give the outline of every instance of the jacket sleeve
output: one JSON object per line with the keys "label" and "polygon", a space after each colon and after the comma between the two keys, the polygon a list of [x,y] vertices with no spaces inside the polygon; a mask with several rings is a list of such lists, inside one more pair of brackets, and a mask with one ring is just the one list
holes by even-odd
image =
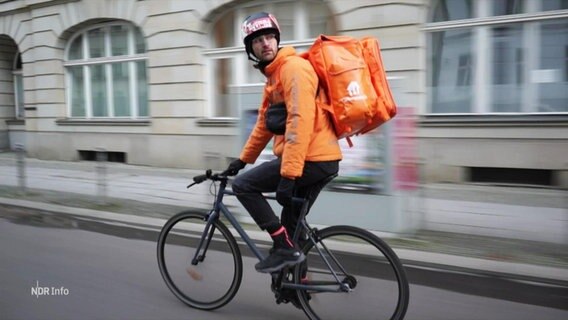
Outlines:
{"label": "jacket sleeve", "polygon": [[288,115],[287,119],[284,150],[282,156],[281,176],[293,179],[302,176],[304,164],[308,149],[314,129],[314,125],[316,110],[315,97],[318,84],[317,76],[313,68],[309,62],[302,58],[294,56],[287,61],[282,67],[280,78],[283,88]]}
{"label": "jacket sleeve", "polygon": [[242,150],[239,158],[246,163],[250,164],[254,163],[262,151],[266,146],[272,137],[274,135],[265,127],[265,113],[268,103],[266,92],[264,92],[262,103],[259,109],[256,123],[245,145]]}

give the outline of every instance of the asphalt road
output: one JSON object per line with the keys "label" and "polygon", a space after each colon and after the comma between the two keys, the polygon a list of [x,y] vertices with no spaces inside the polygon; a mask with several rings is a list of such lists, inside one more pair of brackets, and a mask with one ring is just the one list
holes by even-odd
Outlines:
{"label": "asphalt road", "polygon": [[[234,300],[219,310],[208,312],[192,309],[178,301],[166,287],[159,273],[155,254],[157,230],[108,221],[103,221],[0,206],[0,319],[239,319],[305,319],[303,312],[290,305],[276,305],[270,289],[268,276],[254,272],[254,260],[249,256],[244,259],[244,277],[241,287]],[[411,299],[406,319],[437,320],[484,319],[568,319],[568,288],[516,281],[485,276],[435,270],[407,265],[407,272],[411,282]]]}

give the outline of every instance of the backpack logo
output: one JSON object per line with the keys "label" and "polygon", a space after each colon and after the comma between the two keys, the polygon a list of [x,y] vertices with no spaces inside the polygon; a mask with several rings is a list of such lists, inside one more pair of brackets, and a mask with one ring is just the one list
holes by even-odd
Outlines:
{"label": "backpack logo", "polygon": [[340,99],[340,101],[346,102],[348,101],[352,101],[363,100],[367,99],[367,95],[361,94],[361,87],[359,83],[357,81],[353,80],[348,85],[346,89],[349,96],[345,96]]}
{"label": "backpack logo", "polygon": [[355,96],[360,94],[360,86],[358,82],[356,81],[351,81],[347,87],[347,89],[349,96]]}

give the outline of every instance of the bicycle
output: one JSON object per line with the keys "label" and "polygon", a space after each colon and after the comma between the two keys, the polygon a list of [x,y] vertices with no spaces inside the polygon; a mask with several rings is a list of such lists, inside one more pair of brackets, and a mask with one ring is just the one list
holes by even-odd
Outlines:
{"label": "bicycle", "polygon": [[[278,303],[291,303],[302,309],[309,319],[384,319],[399,320],[404,318],[409,303],[409,286],[403,266],[394,252],[382,239],[363,229],[351,226],[332,226],[321,229],[313,228],[308,224],[305,218],[320,190],[336,176],[331,176],[312,188],[304,198],[293,198],[293,202],[301,206],[299,219],[293,237],[306,255],[306,262],[271,274],[271,288]],[[168,287],[177,298],[191,307],[204,310],[212,310],[222,307],[231,301],[239,289],[243,274],[243,259],[237,241],[221,217],[230,223],[256,258],[263,260],[264,255],[223,202],[224,195],[237,195],[226,188],[229,180],[224,173],[213,173],[208,169],[205,174],[194,177],[191,186],[210,180],[213,187],[219,185],[219,190],[214,193],[215,198],[212,209],[208,213],[202,212],[183,211],[170,218],[163,227],[158,238],[157,255],[161,274]],[[266,199],[276,199],[266,195]]]}

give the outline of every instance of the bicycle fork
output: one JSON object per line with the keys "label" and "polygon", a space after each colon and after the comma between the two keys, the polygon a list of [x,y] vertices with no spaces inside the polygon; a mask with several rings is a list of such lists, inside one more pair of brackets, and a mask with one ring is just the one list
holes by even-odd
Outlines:
{"label": "bicycle fork", "polygon": [[219,193],[217,194],[215,203],[214,207],[209,213],[206,217],[206,224],[200,240],[193,258],[191,262],[192,266],[196,266],[199,262],[203,262],[215,231],[215,227],[214,222],[219,218],[220,214],[220,210],[219,203],[222,203],[224,193],[227,183],[226,181],[221,183]]}
{"label": "bicycle fork", "polygon": [[201,238],[195,252],[194,256],[191,261],[191,264],[195,266],[200,262],[203,262],[215,231],[215,226],[212,222],[219,217],[219,213],[213,210],[206,216],[207,222],[205,228],[201,236]]}

